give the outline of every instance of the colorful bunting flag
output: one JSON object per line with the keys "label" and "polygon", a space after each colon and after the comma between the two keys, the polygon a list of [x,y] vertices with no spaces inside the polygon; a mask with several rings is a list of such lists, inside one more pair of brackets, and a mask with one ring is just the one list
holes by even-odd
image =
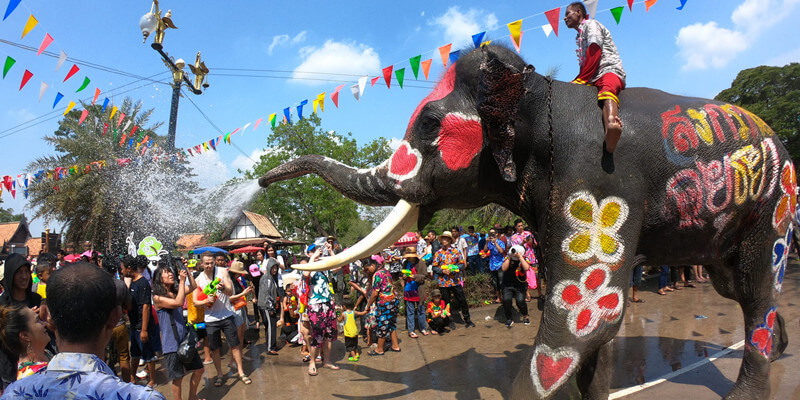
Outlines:
{"label": "colorful bunting flag", "polygon": [[512,36],[512,43],[519,54],[520,51],[520,47],[521,39],[524,33],[525,32],[520,32],[519,36],[519,40],[517,42]]}
{"label": "colorful bunting flag", "polygon": [[481,47],[488,45],[491,43],[491,40],[487,41],[481,43]]}
{"label": "colorful bunting flag", "polygon": [[688,0],[679,0],[681,1],[681,5],[675,9],[679,10],[683,10],[683,9],[685,6]]}
{"label": "colorful bunting flag", "polygon": [[645,0],[646,12],[649,12],[649,9],[659,0]]}
{"label": "colorful bunting flag", "polygon": [[46,33],[46,35],[43,40],[38,50],[37,55],[38,57],[53,41],[53,39],[49,33]]}
{"label": "colorful bunting flag", "polygon": [[409,60],[415,79],[418,79],[419,66],[421,59],[421,55],[417,55],[417,56],[410,58]]}
{"label": "colorful bunting flag", "polygon": [[313,104],[313,113],[315,114],[317,113],[318,103],[318,99],[313,99],[312,106]]}
{"label": "colorful bunting flag", "polygon": [[545,12],[545,16],[546,16],[548,21],[553,28],[554,33],[558,36],[558,32],[560,17],[560,7],[553,9]]}
{"label": "colorful bunting flag", "polygon": [[624,9],[624,6],[621,6],[610,9],[610,10],[617,24],[617,26],[620,22],[621,15]]}
{"label": "colorful bunting flag", "polygon": [[241,130],[242,134],[244,134],[246,129],[252,124],[250,123],[248,123],[242,127]]}
{"label": "colorful bunting flag", "polygon": [[472,37],[475,48],[479,48],[480,47],[484,37],[486,33],[486,31],[484,31],[479,33],[472,35]]}
{"label": "colorful bunting flag", "polygon": [[84,80],[82,84],[76,92],[76,93],[80,92],[86,88],[89,84],[90,82],[90,80],[87,75]]}
{"label": "colorful bunting flag", "polygon": [[39,98],[39,102],[40,102],[45,92],[48,88],[50,86],[46,83],[44,82],[41,82],[40,87]]}
{"label": "colorful bunting flag", "polygon": [[108,123],[104,123],[104,127],[102,135],[104,137],[106,134],[107,130],[109,126],[109,124]]}
{"label": "colorful bunting flag", "polygon": [[456,62],[460,55],[460,50],[456,50],[456,51],[450,53],[449,58],[449,63],[452,64]]}
{"label": "colorful bunting flag", "polygon": [[31,14],[28,19],[25,25],[23,30],[22,37],[23,38],[38,24],[38,20]]}
{"label": "colorful bunting flag", "polygon": [[319,104],[321,112],[324,112],[324,104],[325,96],[326,92],[322,92],[317,96],[317,100]]}
{"label": "colorful bunting flag", "polygon": [[[284,112],[284,121],[287,123],[291,124],[290,108],[288,107],[283,110]],[[334,93],[336,94],[338,98],[338,92]],[[334,104],[335,103],[338,101],[334,100]]]}
{"label": "colorful bunting flag", "polygon": [[20,91],[25,86],[33,75],[30,71],[26,69],[23,75],[19,89]]}
{"label": "colorful bunting flag", "polygon": [[[337,86],[331,95],[331,98],[336,108],[338,108],[339,91],[344,87],[344,84],[340,84],[342,85]],[[373,86],[375,81],[376,80],[373,80]],[[377,78],[378,77],[374,78],[377,79]]]}
{"label": "colorful bunting flag", "polygon": [[74,101],[70,101],[63,115],[65,115],[77,104]]}
{"label": "colorful bunting flag", "polygon": [[104,101],[101,112],[104,113],[109,103],[109,99],[106,97],[104,100]]}
{"label": "colorful bunting flag", "polygon": [[79,119],[78,125],[82,125],[82,124],[87,116],[88,116],[88,112],[89,113],[87,109],[84,109],[81,114],[80,118]]}
{"label": "colorful bunting flag", "polygon": [[269,115],[268,119],[273,129],[275,128],[276,118],[276,113],[273,113]]}
{"label": "colorful bunting flag", "polygon": [[3,79],[5,78],[7,74],[10,69],[15,63],[15,59],[9,56],[8,55],[5,61],[3,72]]}
{"label": "colorful bunting flag", "polygon": [[55,70],[57,71],[63,64],[66,61],[67,57],[66,53],[62,50],[61,49],[60,55],[58,60],[57,65]]}
{"label": "colorful bunting flag", "polygon": [[308,100],[306,99],[302,101],[301,101],[297,107],[298,115],[299,120],[303,120],[303,118],[302,111],[304,106],[308,104]]}
{"label": "colorful bunting flag", "polygon": [[73,65],[68,73],[64,79],[63,82],[65,82],[69,79],[81,69],[75,64],[73,64]]}
{"label": "colorful bunting flag", "polygon": [[628,0],[629,9],[632,13],[632,6],[635,0]]}
{"label": "colorful bunting flag", "polygon": [[371,86],[374,86],[375,84],[380,78],[381,77],[377,76],[371,79]]}
{"label": "colorful bunting flag", "polygon": [[439,47],[439,50],[443,65],[446,69],[447,65],[448,55],[449,55],[452,45],[452,43]]}
{"label": "colorful bunting flag", "polygon": [[355,84],[350,87],[351,91],[351,92],[357,101],[359,101],[360,97],[359,92],[359,85],[357,84]]}
{"label": "colorful bunting flag", "polygon": [[429,60],[422,61],[421,65],[426,80],[428,80],[430,67],[432,62],[432,59],[427,59]]}
{"label": "colorful bunting flag", "polygon": [[389,66],[382,69],[384,79],[388,88],[390,88],[391,78],[391,77],[393,66]]}
{"label": "colorful bunting flag", "polygon": [[7,6],[3,19],[4,20],[14,11],[21,1],[22,0],[10,0]]}
{"label": "colorful bunting flag", "polygon": [[521,30],[522,20],[518,20],[507,24],[508,29],[509,29],[512,41],[518,49],[520,45],[521,34]]}
{"label": "colorful bunting flag", "polygon": [[404,72],[405,68],[403,68],[396,70],[395,73],[396,78],[401,89],[403,88]]}
{"label": "colorful bunting flag", "polygon": [[255,131],[258,127],[261,122],[262,122],[263,118],[259,118],[255,123],[253,131]]}
{"label": "colorful bunting flag", "polygon": [[596,12],[598,5],[599,0],[583,0],[585,8],[586,8],[588,16],[588,18],[595,18],[596,20]]}
{"label": "colorful bunting flag", "polygon": [[113,106],[110,114],[109,119],[110,121],[113,118],[116,113],[118,109],[117,106]]}
{"label": "colorful bunting flag", "polygon": [[365,89],[368,78],[366,75],[358,79],[359,92],[359,96],[363,96],[364,89]]}
{"label": "colorful bunting flag", "polygon": [[545,25],[543,25],[542,28],[547,38],[553,31],[553,29],[551,25],[547,24]]}
{"label": "colorful bunting flag", "polygon": [[[94,96],[91,104],[94,105],[98,97],[101,92],[99,88],[96,88]],[[113,118],[113,113],[112,116]]]}
{"label": "colorful bunting flag", "polygon": [[[138,127],[138,125],[134,125],[129,135],[129,137],[133,138],[136,131],[137,131]],[[141,133],[140,134],[141,136]]]}
{"label": "colorful bunting flag", "polygon": [[59,92],[58,92],[56,96],[54,101],[52,109],[53,107],[53,110],[58,103],[58,102],[65,96]]}

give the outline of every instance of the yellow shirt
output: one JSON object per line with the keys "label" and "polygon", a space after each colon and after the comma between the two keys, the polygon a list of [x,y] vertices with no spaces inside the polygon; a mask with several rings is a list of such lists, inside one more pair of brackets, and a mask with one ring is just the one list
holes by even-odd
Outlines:
{"label": "yellow shirt", "polygon": [[350,310],[351,311],[344,311],[345,322],[344,323],[344,333],[345,337],[358,337],[358,328],[356,324],[355,319],[354,311]]}
{"label": "yellow shirt", "polygon": [[[198,307],[194,306],[193,301],[193,293],[189,293],[186,297],[187,305],[187,319],[190,324],[195,324],[199,323],[204,322],[205,310],[203,306]],[[198,288],[197,290],[202,290]]]}
{"label": "yellow shirt", "polygon": [[39,294],[40,295],[42,299],[46,299],[46,283],[40,281],[37,288],[37,294]]}

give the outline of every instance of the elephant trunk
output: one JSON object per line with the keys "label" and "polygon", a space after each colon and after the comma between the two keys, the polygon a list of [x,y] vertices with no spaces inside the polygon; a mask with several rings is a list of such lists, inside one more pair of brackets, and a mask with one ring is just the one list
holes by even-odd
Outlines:
{"label": "elephant trunk", "polygon": [[259,185],[265,188],[275,182],[294,178],[314,172],[344,195],[360,203],[375,206],[386,206],[395,204],[400,198],[391,187],[391,183],[386,180],[385,172],[379,167],[368,169],[357,169],[343,164],[333,159],[317,155],[306,155],[281,165],[265,173],[259,180]]}

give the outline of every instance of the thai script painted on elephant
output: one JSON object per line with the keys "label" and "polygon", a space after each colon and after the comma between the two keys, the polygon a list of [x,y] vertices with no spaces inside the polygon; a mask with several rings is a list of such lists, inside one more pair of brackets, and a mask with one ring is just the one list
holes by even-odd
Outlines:
{"label": "thai script painted on elephant", "polygon": [[751,332],[749,339],[750,344],[764,357],[769,357],[772,346],[772,339],[774,324],[777,314],[775,307],[771,307],[767,312],[764,318],[764,323],[758,325]]}
{"label": "thai script painted on elephant", "polygon": [[773,284],[776,296],[782,289],[782,282],[784,278],[786,266],[788,262],[789,248],[789,244],[792,237],[792,228],[787,229],[787,235],[776,240],[773,246],[772,255],[772,264]]}
{"label": "thai script painted on elephant", "polygon": [[595,262],[601,262],[607,264],[613,271],[620,267],[623,256],[624,246],[617,232],[627,218],[629,209],[625,201],[619,197],[611,196],[604,199],[598,204],[594,196],[587,191],[580,191],[570,196],[564,204],[564,213],[567,221],[574,230],[562,243],[562,250],[569,263],[578,266],[588,266]]}
{"label": "thai script painted on elephant", "polygon": [[568,311],[568,327],[573,334],[579,337],[587,335],[593,332],[604,322],[614,322],[621,316],[623,299],[623,295],[621,289],[609,286],[611,271],[606,264],[596,264],[583,271],[579,281],[566,280],[558,283],[554,289],[555,306]]}
{"label": "thai script painted on elephant", "polygon": [[797,200],[797,183],[795,169],[793,165],[790,161],[786,161],[781,169],[780,182],[781,196],[773,213],[772,224],[778,233],[782,235],[786,232],[793,218],[794,212],[796,208]]}
{"label": "thai script painted on elephant", "polygon": [[[757,116],[736,106],[728,104],[723,105],[707,104],[701,108],[688,108],[685,113],[681,113],[681,108],[677,105],[672,109],[662,113],[662,132],[665,148],[668,154],[672,152],[672,148],[680,154],[699,147],[701,143],[707,146],[712,146],[715,142],[724,143],[727,139],[749,141],[747,140],[774,135],[773,130],[761,119]],[[727,129],[722,128],[724,123]],[[668,146],[670,141],[673,146]],[[726,139],[726,131],[729,136]]]}
{"label": "thai script painted on elephant", "polygon": [[772,138],[764,138],[759,146],[748,145],[724,156],[722,160],[716,160],[706,163],[697,159],[695,168],[687,168],[680,171],[667,181],[666,186],[667,200],[665,204],[665,214],[670,218],[672,205],[676,208],[680,217],[679,228],[704,227],[706,221],[700,218],[705,209],[712,214],[718,214],[733,204],[740,205],[748,200],[756,200],[762,197],[771,197],[778,180],[780,164],[779,156]]}
{"label": "thai script painted on elephant", "polygon": [[544,344],[537,345],[531,360],[531,377],[538,394],[542,397],[546,397],[555,389],[568,379],[579,364],[579,354],[573,347],[561,347],[556,349],[552,349]]}

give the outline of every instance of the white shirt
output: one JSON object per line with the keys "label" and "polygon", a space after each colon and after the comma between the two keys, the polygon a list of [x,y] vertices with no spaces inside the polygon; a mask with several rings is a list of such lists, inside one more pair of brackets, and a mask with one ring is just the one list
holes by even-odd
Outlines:
{"label": "white shirt", "polygon": [[[230,303],[229,297],[221,291],[217,291],[216,300],[211,307],[205,306],[205,322],[213,322],[225,319],[233,315],[232,307],[228,307]],[[220,278],[221,282],[229,282],[226,278],[228,273],[226,268],[215,267],[214,274],[214,278],[209,279],[204,271],[195,279],[199,289],[202,290],[215,278]]]}

